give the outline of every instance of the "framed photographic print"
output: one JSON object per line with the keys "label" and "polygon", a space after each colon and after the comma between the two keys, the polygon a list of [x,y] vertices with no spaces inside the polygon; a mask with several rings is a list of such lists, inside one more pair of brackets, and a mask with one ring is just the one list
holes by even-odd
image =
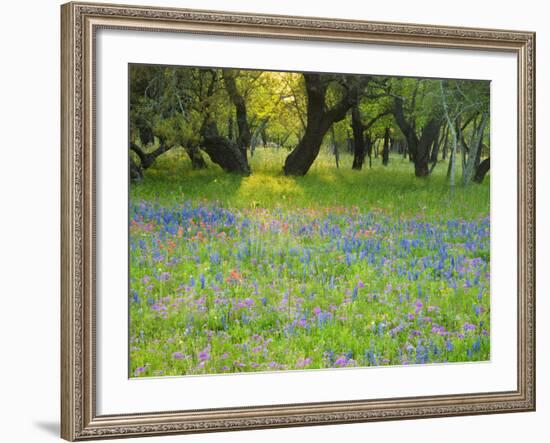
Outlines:
{"label": "framed photographic print", "polygon": [[81,3],[62,5],[62,438],[73,440],[527,411],[535,409],[535,34],[528,32]]}

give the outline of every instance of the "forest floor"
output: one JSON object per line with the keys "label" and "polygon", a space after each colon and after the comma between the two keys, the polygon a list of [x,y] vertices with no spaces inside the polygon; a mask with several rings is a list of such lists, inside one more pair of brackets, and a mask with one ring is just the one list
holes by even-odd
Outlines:
{"label": "forest floor", "polygon": [[446,176],[447,164],[441,161],[428,179],[415,179],[411,163],[394,155],[386,168],[375,158],[371,169],[366,161],[363,171],[351,171],[351,155],[341,155],[339,169],[335,167],[334,157],[323,152],[305,177],[284,177],[281,172],[286,150],[257,149],[250,161],[253,172],[248,178],[225,173],[216,166],[193,172],[182,149],[160,156],[141,182],[130,184],[130,376],[154,376],[452,362],[481,361],[490,359],[489,238],[489,180],[450,191]]}

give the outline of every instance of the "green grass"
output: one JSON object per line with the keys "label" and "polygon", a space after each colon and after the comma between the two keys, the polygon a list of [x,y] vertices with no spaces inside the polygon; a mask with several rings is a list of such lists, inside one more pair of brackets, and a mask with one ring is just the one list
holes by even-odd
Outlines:
{"label": "green grass", "polygon": [[[401,156],[392,155],[389,166],[383,167],[380,159],[373,159],[373,168],[368,168],[368,160],[362,171],[351,170],[352,155],[342,154],[340,160],[340,168],[336,169],[333,156],[325,152],[321,153],[305,177],[286,177],[281,172],[287,150],[257,149],[250,161],[253,173],[248,177],[225,173],[216,165],[210,163],[208,169],[193,172],[184,150],[177,149],[157,159],[156,164],[147,171],[143,182],[131,186],[131,199],[157,200],[164,203],[175,202],[187,199],[195,202],[206,201],[216,201],[225,206],[238,208],[255,207],[293,207],[354,206],[387,212],[396,216],[459,217],[472,218],[489,214],[489,176],[482,185],[474,184],[467,187],[457,186],[452,196],[446,174],[448,165],[447,161],[440,161],[428,178],[419,179],[414,176],[412,164]],[[457,178],[460,178],[460,166],[457,164]]]}

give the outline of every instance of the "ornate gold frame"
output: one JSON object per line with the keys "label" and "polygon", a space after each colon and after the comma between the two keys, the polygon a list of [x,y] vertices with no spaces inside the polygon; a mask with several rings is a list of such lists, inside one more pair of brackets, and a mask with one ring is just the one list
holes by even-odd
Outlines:
{"label": "ornate gold frame", "polygon": [[[535,33],[525,32],[311,18],[98,4],[68,3],[61,7],[62,139],[61,213],[62,263],[61,334],[61,436],[70,441],[100,438],[201,432],[311,425],[523,411],[533,411],[535,407]],[[138,414],[98,416],[95,411],[94,336],[95,258],[94,85],[94,33],[99,28],[198,33],[347,42],[363,42],[445,48],[464,48],[513,52],[518,58],[518,367],[518,383],[515,391],[377,400],[350,401]]]}

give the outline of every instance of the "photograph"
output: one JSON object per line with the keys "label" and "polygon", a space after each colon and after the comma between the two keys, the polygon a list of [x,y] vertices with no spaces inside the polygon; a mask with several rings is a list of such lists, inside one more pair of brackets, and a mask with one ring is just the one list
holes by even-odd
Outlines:
{"label": "photograph", "polygon": [[[444,19],[414,4],[417,16],[379,15],[350,4],[323,11],[317,1],[315,8],[270,10],[251,5],[249,11],[144,4],[137,5],[72,2],[60,6],[60,131],[59,262],[60,436],[68,441],[255,430],[269,436],[273,429],[395,421],[391,429],[421,420],[448,428],[448,418],[536,411],[536,321],[536,33],[540,23],[505,21],[484,9],[452,11],[467,20]],[[474,433],[492,438],[496,428],[480,421]],[[383,439],[389,427],[373,425]]]}
{"label": "photograph", "polygon": [[228,374],[258,372],[486,362],[491,361],[490,230],[491,80],[411,77],[330,72],[300,72],[128,63],[128,316],[129,378]]}
{"label": "photograph", "polygon": [[2,161],[2,296],[0,390],[2,441],[8,443],[111,442],[192,443],[394,443],[538,443],[548,428],[550,413],[550,356],[543,348],[550,337],[550,271],[550,205],[545,190],[550,188],[550,131],[540,124],[550,120],[550,26],[545,2],[525,0],[511,8],[501,2],[468,0],[444,8],[440,0],[365,2],[354,0],[133,0],[128,4],[102,0],[33,0],[5,2],[2,26]]}

